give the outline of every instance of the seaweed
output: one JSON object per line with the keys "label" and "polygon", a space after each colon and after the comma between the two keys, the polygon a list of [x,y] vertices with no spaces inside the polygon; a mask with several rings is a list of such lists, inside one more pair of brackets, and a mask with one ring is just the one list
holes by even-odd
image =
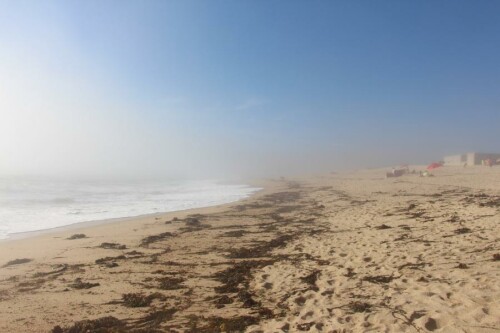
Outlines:
{"label": "seaweed", "polygon": [[141,293],[128,293],[122,295],[122,302],[124,306],[129,307],[135,308],[136,307],[144,307],[148,306],[156,299],[164,300],[165,296],[160,293],[155,293],[148,295],[147,296]]}
{"label": "seaweed", "polygon": [[362,313],[367,312],[367,313],[372,311],[373,305],[372,305],[368,303],[359,301],[355,301],[348,304],[348,308],[353,312],[358,313]]}
{"label": "seaweed", "polygon": [[219,272],[214,275],[215,280],[222,283],[223,285],[215,288],[216,293],[234,293],[239,291],[239,285],[247,280],[251,274],[251,270],[263,267],[275,262],[272,260],[260,260],[258,261],[247,261],[236,263],[232,266],[224,270]]}
{"label": "seaweed", "polygon": [[71,240],[73,240],[86,238],[88,237],[84,234],[74,234],[66,239]]}
{"label": "seaweed", "polygon": [[164,290],[174,290],[181,289],[186,288],[180,284],[186,280],[182,278],[168,277],[162,277],[155,280],[159,282],[158,288]]}
{"label": "seaweed", "polygon": [[36,278],[53,275],[58,276],[62,274],[64,272],[69,268],[69,265],[65,264],[60,264],[62,265],[57,265],[54,267],[59,267],[59,268],[49,272],[38,272],[32,275]]}
{"label": "seaweed", "polygon": [[230,318],[216,317],[212,317],[205,319],[209,322],[205,326],[199,327],[198,324],[199,317],[192,316],[190,324],[191,328],[186,332],[191,333],[211,333],[234,332],[243,332],[249,326],[257,324],[260,320],[258,318],[250,316],[237,316]]}
{"label": "seaweed", "polygon": [[33,259],[23,258],[21,259],[15,259],[8,262],[4,265],[1,267],[7,267],[15,265],[18,265],[26,263],[33,261]]}
{"label": "seaweed", "polygon": [[106,316],[108,317],[104,317],[92,320],[86,320],[75,322],[72,326],[63,328],[58,325],[52,329],[52,333],[86,333],[90,332],[97,333],[114,333],[123,332],[123,330],[126,326],[125,322],[116,318],[111,316]]}
{"label": "seaweed", "polygon": [[101,258],[96,260],[95,263],[100,265],[104,265],[108,267],[113,266],[114,268],[117,264],[113,262],[116,260],[121,260],[126,259],[126,256],[122,255],[118,255],[120,256],[112,257],[107,257]]}
{"label": "seaweed", "polygon": [[[135,324],[139,326],[140,327],[145,327],[143,326],[150,327],[156,327],[160,325],[162,323],[170,320],[174,317],[172,316],[178,311],[175,309],[172,308],[168,309],[164,309],[155,311],[148,314],[144,317],[136,321]],[[150,332],[149,330],[146,332]]]}
{"label": "seaweed", "polygon": [[249,248],[241,248],[231,249],[229,254],[226,256],[229,258],[236,259],[255,258],[267,256],[273,249],[278,248],[284,247],[288,242],[295,237],[292,235],[282,235],[268,242],[263,242],[253,247]]}
{"label": "seaweed", "polygon": [[101,285],[99,283],[95,283],[83,282],[81,278],[76,278],[73,283],[69,285],[71,287],[75,289],[88,289],[99,286]]}
{"label": "seaweed", "polygon": [[118,249],[120,250],[127,249],[126,245],[123,245],[116,243],[102,242],[99,247],[101,248],[108,249]]}
{"label": "seaweed", "polygon": [[378,284],[382,284],[389,283],[396,278],[392,275],[380,275],[378,276],[367,276],[363,278],[363,281],[372,282],[370,283]]}
{"label": "seaweed", "polygon": [[161,241],[167,238],[175,236],[171,233],[169,232],[165,232],[163,233],[149,236],[141,240],[141,246],[146,247],[148,247],[151,243],[155,243],[156,242]]}
{"label": "seaweed", "polygon": [[224,237],[241,237],[247,232],[244,230],[233,230],[235,231],[230,231],[226,232],[220,236]]}
{"label": "seaweed", "polygon": [[471,229],[464,227],[462,228],[457,229],[453,232],[456,234],[462,234],[471,233],[472,231]]}
{"label": "seaweed", "polygon": [[374,227],[376,228],[374,229],[381,230],[389,229],[393,228],[385,224],[383,224],[379,226]]}

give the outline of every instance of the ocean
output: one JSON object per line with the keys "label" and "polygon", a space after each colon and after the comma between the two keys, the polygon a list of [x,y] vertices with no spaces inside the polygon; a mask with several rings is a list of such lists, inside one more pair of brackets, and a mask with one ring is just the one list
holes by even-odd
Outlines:
{"label": "ocean", "polygon": [[118,218],[212,206],[237,201],[250,195],[260,189],[246,185],[226,184],[212,180],[198,181],[140,181],[119,182],[115,181],[70,181],[52,180],[37,178],[15,178],[0,178],[0,239],[8,238],[11,234],[42,230],[65,226],[81,222],[94,221]]}

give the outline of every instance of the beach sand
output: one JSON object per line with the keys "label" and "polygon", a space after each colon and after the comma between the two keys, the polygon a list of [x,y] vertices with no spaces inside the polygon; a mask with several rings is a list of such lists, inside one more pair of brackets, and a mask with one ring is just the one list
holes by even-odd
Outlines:
{"label": "beach sand", "polygon": [[[500,332],[500,167],[479,167],[461,168],[445,167],[434,171],[435,177],[424,178],[413,174],[385,180],[385,170],[369,170],[321,176],[266,181],[262,192],[239,202],[216,207],[144,217],[113,223],[58,230],[28,238],[0,242],[0,317],[0,332],[337,332]],[[85,238],[68,239],[75,234],[85,234]]]}

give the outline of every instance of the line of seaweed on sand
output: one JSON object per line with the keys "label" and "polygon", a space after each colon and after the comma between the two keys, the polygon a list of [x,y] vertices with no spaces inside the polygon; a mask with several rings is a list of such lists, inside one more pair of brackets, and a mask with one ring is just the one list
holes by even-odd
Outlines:
{"label": "line of seaweed on sand", "polygon": [[[269,194],[259,200],[264,203],[256,206],[235,207],[234,212],[253,211],[253,216],[266,221],[248,226],[260,230],[258,235],[253,232],[246,233],[243,226],[216,227],[223,232],[224,237],[243,238],[247,236],[258,236],[255,238],[242,240],[239,247],[232,246],[222,252],[223,261],[211,263],[211,267],[222,267],[209,278],[221,283],[213,289],[216,296],[208,299],[205,307],[210,307],[209,303],[214,304],[216,308],[222,308],[229,305],[239,313],[230,317],[216,316],[206,317],[186,314],[183,319],[179,317],[173,324],[172,319],[178,314],[182,317],[181,313],[192,305],[193,300],[186,300],[181,307],[169,307],[161,301],[173,296],[156,293],[131,293],[122,295],[122,300],[114,303],[133,308],[151,308],[146,315],[137,319],[118,319],[110,316],[96,319],[77,322],[69,326],[56,325],[51,332],[58,333],[77,333],[90,331],[105,332],[171,332],[181,328],[190,332],[208,332],[241,331],[251,325],[257,324],[260,320],[267,319],[280,315],[265,307],[251,291],[249,286],[254,271],[282,260],[314,260],[314,258],[295,255],[283,256],[272,255],[274,250],[285,247],[292,241],[304,235],[318,230],[314,219],[289,218],[290,213],[303,210],[307,206],[299,202],[301,198],[300,184],[292,183],[286,191]],[[166,232],[144,238],[140,243],[142,247],[157,250],[164,248],[163,253],[145,254],[138,252],[138,256],[131,258],[125,255],[103,258],[95,262],[100,265],[121,260],[143,258],[151,258],[146,264],[162,264],[162,254],[168,253],[164,246],[172,238],[188,233],[199,233],[212,227],[204,222],[229,217],[213,215],[194,215],[182,220],[175,219],[166,223],[184,223],[184,227],[180,228],[177,234]],[[171,276],[172,272],[167,276],[147,280],[156,283],[153,287],[169,292],[174,292],[185,287],[186,278]],[[189,288],[181,297],[188,297],[194,291]],[[315,205],[313,209],[315,214],[320,208]],[[269,212],[260,215],[263,209]],[[201,255],[203,251],[194,253]]]}

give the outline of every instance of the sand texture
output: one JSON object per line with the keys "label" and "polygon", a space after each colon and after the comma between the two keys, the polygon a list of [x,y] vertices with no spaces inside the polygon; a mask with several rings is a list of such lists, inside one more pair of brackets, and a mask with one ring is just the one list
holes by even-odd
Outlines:
{"label": "sand texture", "polygon": [[263,191],[246,200],[219,207],[145,217],[122,222],[49,233],[30,238],[0,243],[0,332],[367,332],[499,332],[500,326],[500,167],[449,168],[436,169],[434,177],[424,178],[414,174],[385,180],[385,170],[372,170],[322,176],[268,181]]}

